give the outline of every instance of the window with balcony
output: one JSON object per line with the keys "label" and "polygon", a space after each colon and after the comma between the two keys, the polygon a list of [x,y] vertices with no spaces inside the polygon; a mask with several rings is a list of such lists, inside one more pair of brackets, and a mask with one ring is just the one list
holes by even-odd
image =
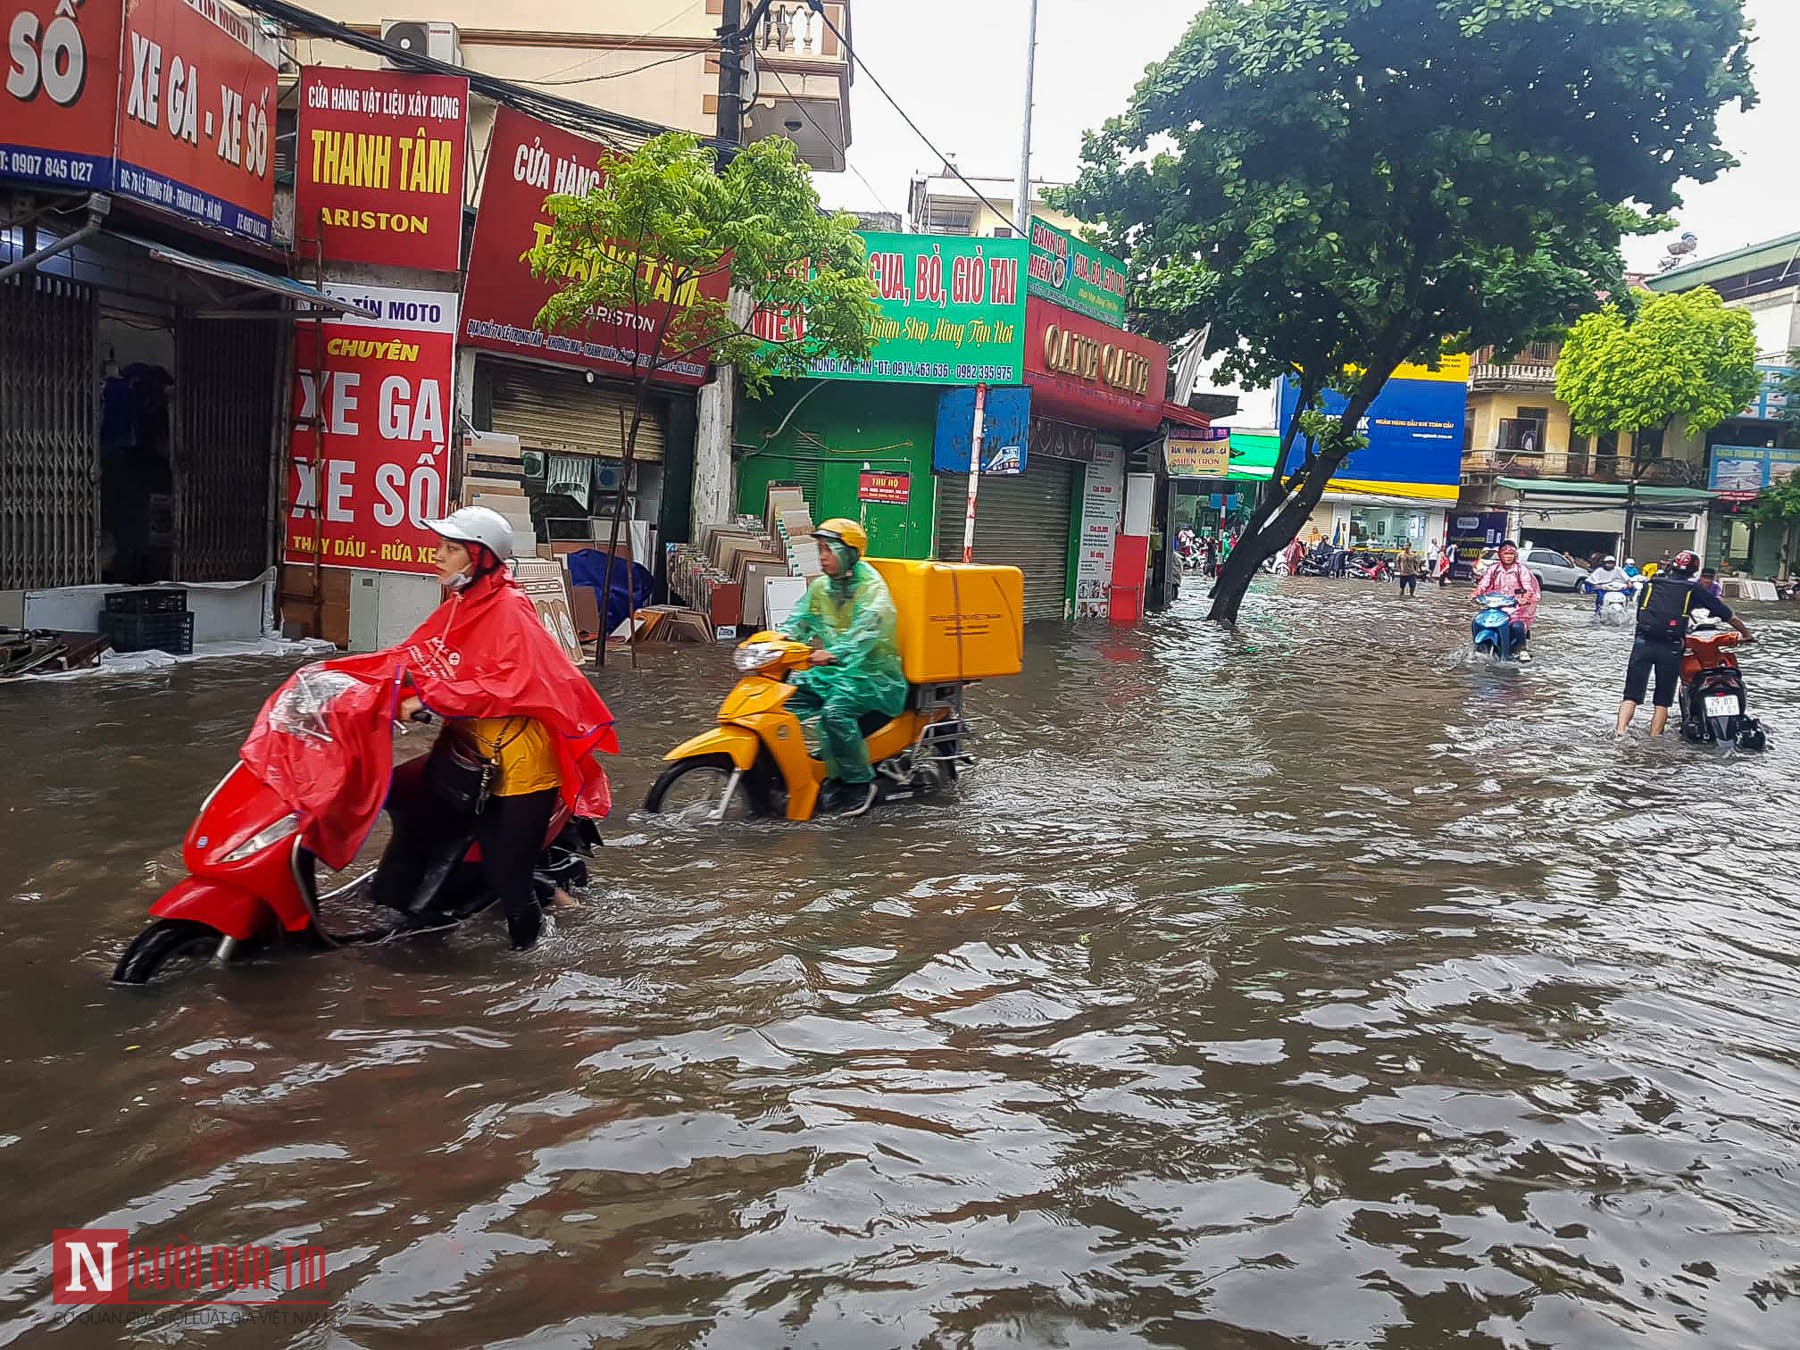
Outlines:
{"label": "window with balcony", "polygon": [[1499,420],[1497,448],[1503,451],[1529,455],[1541,455],[1544,450],[1544,439],[1548,414],[1544,416],[1504,418]]}

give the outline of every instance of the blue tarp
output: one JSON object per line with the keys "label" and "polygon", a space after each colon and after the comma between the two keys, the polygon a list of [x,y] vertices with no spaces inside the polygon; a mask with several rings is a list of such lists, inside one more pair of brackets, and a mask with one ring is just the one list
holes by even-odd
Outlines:
{"label": "blue tarp", "polygon": [[648,570],[622,556],[612,558],[611,585],[607,585],[607,555],[604,550],[586,549],[569,555],[568,564],[571,583],[607,593],[604,605],[604,632],[610,634],[637,609],[650,602],[654,579]]}

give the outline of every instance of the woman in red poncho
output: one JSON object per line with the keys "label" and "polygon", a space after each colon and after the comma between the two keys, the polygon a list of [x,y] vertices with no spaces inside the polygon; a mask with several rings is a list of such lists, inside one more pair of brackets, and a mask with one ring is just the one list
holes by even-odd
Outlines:
{"label": "woman in red poncho", "polygon": [[444,736],[466,757],[492,766],[487,799],[473,819],[448,807],[433,792],[437,752],[421,774],[397,774],[388,805],[395,833],[375,876],[373,898],[408,912],[426,870],[472,830],[481,850],[484,880],[503,905],[514,950],[533,946],[542,923],[531,875],[561,797],[576,813],[598,819],[611,807],[606,778],[592,752],[618,749],[607,706],[541,624],[529,599],[512,580],[505,565],[512,554],[511,527],[497,512],[474,506],[427,524],[440,538],[436,568],[451,596],[397,652],[406,666],[399,717],[413,721],[445,720]]}

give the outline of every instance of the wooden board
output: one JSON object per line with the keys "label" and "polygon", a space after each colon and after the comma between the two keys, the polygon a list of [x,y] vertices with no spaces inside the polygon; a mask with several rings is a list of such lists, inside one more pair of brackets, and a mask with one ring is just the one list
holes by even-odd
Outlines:
{"label": "wooden board", "polygon": [[514,578],[532,602],[541,622],[572,662],[580,664],[584,656],[572,607],[565,565],[558,559],[520,558],[515,565]]}

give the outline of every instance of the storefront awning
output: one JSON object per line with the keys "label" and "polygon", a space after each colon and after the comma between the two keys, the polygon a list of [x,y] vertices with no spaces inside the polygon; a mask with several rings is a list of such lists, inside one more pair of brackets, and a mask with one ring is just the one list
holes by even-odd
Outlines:
{"label": "storefront awning", "polygon": [[167,245],[119,232],[116,237],[145,250],[153,260],[216,279],[275,295],[310,308],[332,313],[373,319],[381,317],[376,312],[350,302],[335,298],[315,287],[299,281],[262,272],[241,264],[193,255]]}
{"label": "storefront awning", "polygon": [[1212,419],[1208,414],[1195,410],[1185,405],[1171,401],[1165,401],[1162,409],[1164,421],[1175,425],[1205,430],[1211,427]]}
{"label": "storefront awning", "polygon": [[[1624,502],[1630,494],[1629,485],[1552,479],[1511,478],[1502,476],[1495,481],[1498,487],[1523,494],[1592,500],[1598,502]],[[1706,489],[1640,485],[1636,489],[1636,499],[1647,504],[1696,510],[1704,509],[1719,495]]]}

